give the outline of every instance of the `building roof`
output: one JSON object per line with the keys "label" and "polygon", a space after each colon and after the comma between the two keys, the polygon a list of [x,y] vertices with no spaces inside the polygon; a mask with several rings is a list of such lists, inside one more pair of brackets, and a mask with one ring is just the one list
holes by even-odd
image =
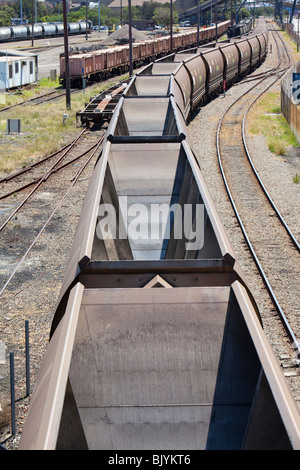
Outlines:
{"label": "building roof", "polygon": [[7,55],[9,57],[14,57],[16,56],[24,58],[24,57],[27,58],[37,57],[37,53],[31,53],[27,51],[21,51],[15,50],[9,49],[11,50],[0,50],[0,57],[4,56],[6,59]]}
{"label": "building roof", "polygon": [[7,62],[18,61],[27,59],[31,59],[31,57],[15,56],[10,56],[4,57],[6,56],[0,56],[0,62]]}

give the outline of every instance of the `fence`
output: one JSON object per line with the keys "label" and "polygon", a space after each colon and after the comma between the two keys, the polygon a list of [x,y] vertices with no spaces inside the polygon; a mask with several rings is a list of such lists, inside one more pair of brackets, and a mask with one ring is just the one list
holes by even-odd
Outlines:
{"label": "fence", "polygon": [[299,46],[300,22],[300,14],[292,23],[284,22],[280,22],[278,19],[276,22],[280,29],[281,29],[286,32],[289,36],[291,40],[292,40],[296,43],[298,52]]}
{"label": "fence", "polygon": [[281,82],[281,111],[289,125],[300,143],[300,62],[295,65],[293,69],[288,72],[284,77]]}
{"label": "fence", "polygon": [[277,25],[290,36],[290,38],[296,42],[297,44],[297,40],[298,36],[297,33],[297,29],[295,29],[293,24],[291,23],[283,22],[279,22],[281,21],[277,20]]}
{"label": "fence", "polygon": [[[14,353],[10,351],[9,356],[9,360],[10,364],[9,368],[10,376],[10,393],[11,415],[11,436],[14,436],[16,432],[16,413],[15,382],[15,376]],[[30,365],[29,342],[29,322],[27,319],[25,322],[25,350],[26,372],[26,393],[25,397],[28,397],[30,394]],[[0,364],[6,364],[6,347],[4,342],[0,340]],[[0,450],[7,450],[5,446],[0,442]],[[7,436],[6,440],[9,439],[10,436]]]}

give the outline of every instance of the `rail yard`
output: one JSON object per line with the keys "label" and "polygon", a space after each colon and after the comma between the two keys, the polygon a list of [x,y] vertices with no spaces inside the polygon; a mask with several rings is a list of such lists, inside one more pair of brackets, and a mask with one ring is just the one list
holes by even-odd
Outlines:
{"label": "rail yard", "polygon": [[[164,55],[135,71],[134,76],[119,83],[84,110],[78,110],[82,127],[74,138],[59,151],[9,175],[1,174],[1,305],[1,339],[16,355],[17,429],[12,436],[10,424],[3,426],[1,444],[8,449],[181,449],[300,449],[299,296],[299,190],[291,181],[291,172],[299,171],[299,160],[271,156],[262,138],[253,138],[246,125],[257,100],[267,91],[275,89],[295,58],[275,23],[261,18],[250,35],[197,49],[193,40],[190,49]],[[153,239],[137,237],[136,225],[125,225],[124,201],[141,210],[160,204],[174,209],[169,235],[164,233],[162,219],[155,220],[154,231],[160,234]],[[24,319],[30,322],[31,377],[32,393],[24,399]],[[8,363],[2,365],[0,404],[8,410]],[[117,208],[116,227],[99,209]],[[145,213],[138,223],[141,231],[150,229]],[[107,119],[105,110],[115,93],[118,97]],[[184,238],[176,235],[176,222],[184,223]],[[201,236],[197,239],[198,216],[203,222]],[[106,220],[106,237],[102,229],[101,221]],[[120,238],[109,236],[116,228]],[[26,105],[43,106],[42,101]],[[191,206],[191,212],[181,211]]]}

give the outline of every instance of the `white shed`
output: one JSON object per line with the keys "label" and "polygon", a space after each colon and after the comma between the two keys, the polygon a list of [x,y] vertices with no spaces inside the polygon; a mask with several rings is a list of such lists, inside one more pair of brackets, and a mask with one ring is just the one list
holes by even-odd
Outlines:
{"label": "white shed", "polygon": [[36,61],[34,56],[12,55],[0,55],[0,89],[9,89],[18,87],[29,84],[35,82],[37,78]]}

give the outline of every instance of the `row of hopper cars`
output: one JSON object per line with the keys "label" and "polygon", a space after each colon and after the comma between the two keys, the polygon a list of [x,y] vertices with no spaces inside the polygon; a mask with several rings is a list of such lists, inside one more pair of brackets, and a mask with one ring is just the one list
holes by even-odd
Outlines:
{"label": "row of hopper cars", "polygon": [[[24,24],[22,25],[16,25],[5,27],[0,27],[0,43],[3,42],[17,41],[24,40],[32,38],[32,24]],[[63,23],[35,23],[33,26],[33,35],[35,39],[39,39],[53,37],[64,36],[64,27]],[[90,20],[86,21],[82,21],[75,23],[68,23],[68,35],[72,35],[83,34],[87,31],[89,34],[92,30],[92,24]]]}
{"label": "row of hopper cars", "polygon": [[[82,87],[83,80],[92,82],[104,80],[111,75],[117,75],[128,71],[129,67],[129,49],[128,44],[107,49],[102,49],[88,53],[74,53],[69,56],[69,65],[70,83],[73,88]],[[133,43],[133,66],[137,67],[170,53],[171,49],[170,36],[164,36],[138,43]],[[172,44],[174,51],[179,51],[197,45],[197,31],[186,32],[174,34]],[[200,30],[199,35],[199,40],[201,44],[211,42],[216,36],[216,26],[205,28]],[[60,82],[65,88],[65,61],[64,52],[60,56]],[[218,24],[218,37],[224,35],[228,28],[230,21],[226,21]]]}
{"label": "row of hopper cars", "polygon": [[[172,93],[177,96],[177,102],[186,120],[191,110],[202,105],[214,96],[220,93],[261,64],[265,59],[268,48],[268,32],[260,29],[259,23],[254,32],[240,37],[226,40],[197,48],[193,48],[167,55],[148,64],[142,70],[142,75],[160,75],[163,80],[164,75],[172,73],[175,78]],[[85,110],[77,113],[77,118],[81,120],[81,125],[87,125],[91,122],[100,122],[111,117],[111,113],[106,111],[115,98],[107,102],[107,109],[97,102],[98,96],[86,105]]]}
{"label": "row of hopper cars", "polygon": [[191,110],[203,104],[213,96],[218,94],[260,65],[265,59],[268,49],[268,33],[256,31],[238,39],[233,39],[220,43],[216,43],[209,47],[203,47],[168,56],[150,64],[143,70],[143,74],[173,73],[176,79],[176,83],[180,84],[179,89],[176,93],[180,96],[180,107],[185,118],[187,118]]}
{"label": "row of hopper cars", "polygon": [[[48,348],[40,368],[20,442],[19,450],[106,450],[109,457],[114,449],[135,452],[139,450],[154,452],[170,449],[191,450],[300,449],[300,414],[264,332],[258,306],[251,293],[235,252],[216,210],[191,144],[181,106],[180,95],[169,91],[184,87],[184,79],[164,69],[164,75],[160,75],[157,68],[157,75],[137,74],[132,77],[112,117],[91,176],[54,315]],[[192,89],[184,91],[186,102],[190,102]],[[199,158],[205,158],[205,144]]]}

